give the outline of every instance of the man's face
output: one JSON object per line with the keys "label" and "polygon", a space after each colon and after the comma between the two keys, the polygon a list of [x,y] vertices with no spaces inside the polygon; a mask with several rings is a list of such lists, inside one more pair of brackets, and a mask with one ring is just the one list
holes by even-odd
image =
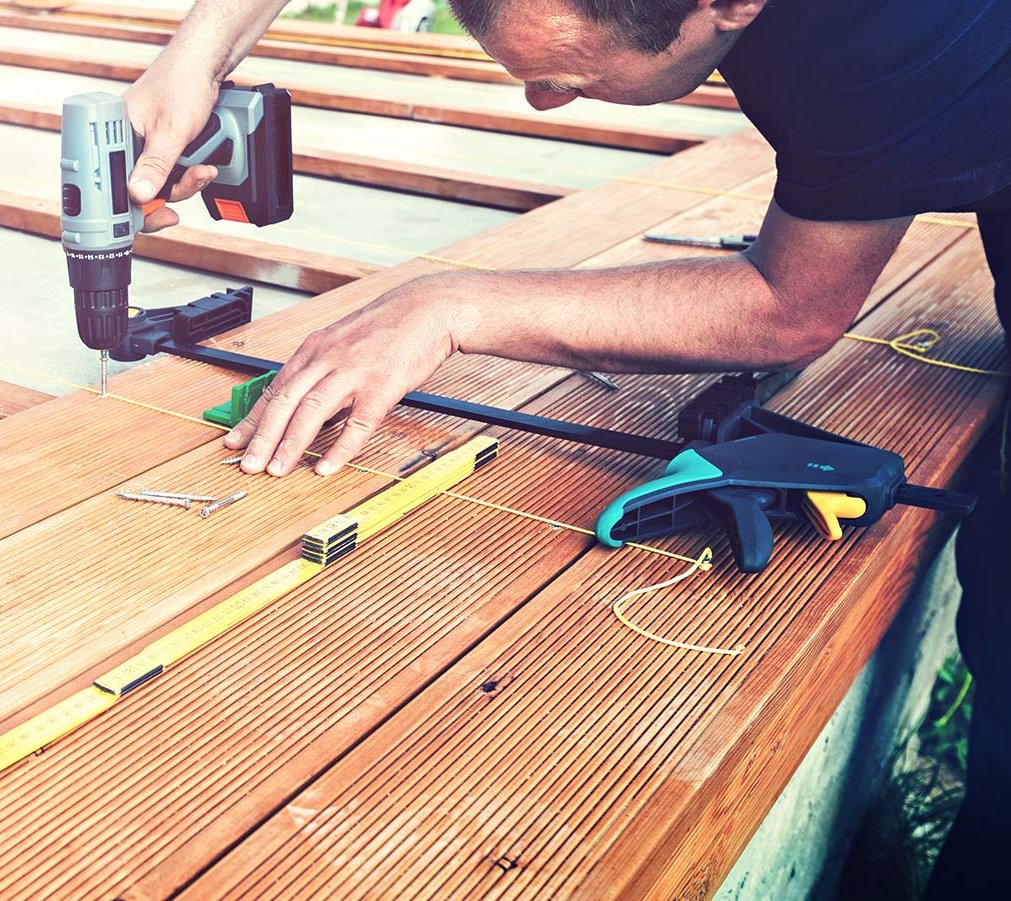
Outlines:
{"label": "man's face", "polygon": [[581,96],[618,104],[645,105],[673,100],[689,93],[704,82],[740,34],[716,29],[708,5],[691,12],[681,27],[681,35],[667,50],[657,54],[625,47],[607,27],[584,20],[562,0],[543,0],[535,3],[512,2],[504,5],[492,30],[478,37],[484,49],[514,76],[525,83],[527,100],[535,109],[546,110],[563,106]]}

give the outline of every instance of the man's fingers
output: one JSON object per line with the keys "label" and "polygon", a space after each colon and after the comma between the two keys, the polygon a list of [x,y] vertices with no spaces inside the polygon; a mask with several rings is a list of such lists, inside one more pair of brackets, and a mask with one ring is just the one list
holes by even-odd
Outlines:
{"label": "man's fingers", "polygon": [[160,207],[145,217],[143,231],[146,233],[152,233],[178,224],[179,218],[175,212],[165,207]]}
{"label": "man's fingers", "polygon": [[354,403],[338,439],[317,463],[315,469],[316,473],[323,476],[332,475],[359,453],[385,417],[394,403],[374,397],[359,397]]}
{"label": "man's fingers", "polygon": [[266,469],[284,435],[289,422],[303,397],[314,385],[321,374],[308,371],[298,371],[282,379],[283,371],[265,391],[250,413],[226,438],[226,446],[245,447],[245,453],[241,466],[245,473],[259,473]]}
{"label": "man's fingers", "polygon": [[303,396],[289,422],[282,438],[275,450],[266,471],[271,476],[285,476],[296,468],[309,445],[315,440],[324,424],[344,403],[346,396],[345,384],[336,373],[331,373]]}
{"label": "man's fingers", "polygon": [[177,202],[190,198],[206,188],[208,184],[217,177],[218,171],[216,167],[202,164],[190,167],[173,187],[170,196],[171,202]]}
{"label": "man's fingers", "polygon": [[169,141],[151,139],[135,164],[129,180],[129,189],[131,197],[136,204],[143,205],[154,199],[163,186],[184,145]]}

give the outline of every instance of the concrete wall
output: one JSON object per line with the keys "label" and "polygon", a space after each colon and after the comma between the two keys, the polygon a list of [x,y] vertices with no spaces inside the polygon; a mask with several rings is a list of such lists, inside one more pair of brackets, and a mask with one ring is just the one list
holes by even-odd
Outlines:
{"label": "concrete wall", "polygon": [[943,660],[955,649],[954,618],[960,593],[954,569],[953,541],[948,544],[908,600],[872,659],[865,667],[715,896],[718,901],[754,901],[832,898],[855,829],[895,749],[920,722],[929,705],[931,688]]}

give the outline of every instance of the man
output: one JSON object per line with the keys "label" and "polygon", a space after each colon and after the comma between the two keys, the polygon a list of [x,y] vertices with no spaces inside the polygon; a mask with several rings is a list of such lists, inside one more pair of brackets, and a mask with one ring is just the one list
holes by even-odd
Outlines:
{"label": "man", "polygon": [[[340,409],[351,408],[342,434],[315,467],[319,475],[331,474],[355,455],[398,399],[424,381],[452,352],[487,353],[581,369],[646,372],[739,370],[802,366],[828,349],[851,323],[915,214],[927,210],[977,210],[1003,323],[1011,325],[1011,4],[1004,0],[536,0],[450,0],[460,21],[503,66],[525,83],[529,104],[544,111],[583,97],[624,104],[652,104],[686,95],[718,66],[737,93],[742,108],[777,150],[778,183],[757,242],[746,253],[603,270],[441,273],[407,283],[305,341],[246,420],[224,439],[230,448],[245,448],[243,470],[282,476],[293,470],[324,421]],[[977,682],[968,799],[932,884],[936,897],[991,887],[1011,841],[1010,668],[1002,640],[1011,633],[1011,533],[1001,515],[1011,508],[996,471],[1006,445],[1006,416],[982,448],[974,487],[984,499],[980,513],[963,531],[959,562],[966,593],[959,619],[960,640]],[[279,0],[200,0],[169,46],[128,94],[131,117],[148,142],[130,183],[136,202],[153,197],[180,151],[205,122],[220,82],[256,42],[282,4]],[[215,172],[195,166],[175,189],[176,200],[199,190]],[[151,230],[175,223],[175,213],[163,208],[147,220]]]}

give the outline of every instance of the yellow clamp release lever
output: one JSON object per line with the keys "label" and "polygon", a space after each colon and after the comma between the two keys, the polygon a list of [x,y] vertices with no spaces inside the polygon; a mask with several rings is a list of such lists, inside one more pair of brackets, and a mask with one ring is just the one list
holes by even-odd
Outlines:
{"label": "yellow clamp release lever", "polygon": [[850,520],[862,518],[867,512],[867,505],[865,499],[838,492],[806,491],[803,501],[803,509],[810,521],[823,537],[831,541],[842,539],[842,529],[840,520]]}

